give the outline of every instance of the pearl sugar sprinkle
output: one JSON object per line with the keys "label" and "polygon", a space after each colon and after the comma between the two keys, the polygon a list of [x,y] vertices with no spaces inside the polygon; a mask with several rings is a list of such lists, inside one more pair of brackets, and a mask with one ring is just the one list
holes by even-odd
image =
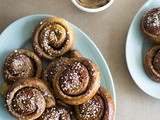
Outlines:
{"label": "pearl sugar sprinkle", "polygon": [[81,110],[79,115],[84,118],[88,119],[89,118],[96,118],[99,116],[97,114],[100,108],[101,107],[99,103],[93,99],[89,100],[85,103],[81,105],[81,107],[82,105]]}
{"label": "pearl sugar sprinkle", "polygon": [[148,27],[154,27],[154,28],[158,27],[159,29],[160,25],[160,17],[159,19],[160,15],[160,10],[157,11],[159,12],[147,14],[150,16],[148,16],[146,21],[144,22],[146,22]]}

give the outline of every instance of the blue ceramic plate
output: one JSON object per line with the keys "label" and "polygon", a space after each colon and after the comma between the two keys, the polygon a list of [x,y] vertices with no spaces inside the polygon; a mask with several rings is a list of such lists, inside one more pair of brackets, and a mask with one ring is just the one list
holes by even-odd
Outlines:
{"label": "blue ceramic plate", "polygon": [[143,14],[147,11],[151,9],[156,7],[160,7],[160,0],[150,0],[146,2],[138,12],[134,18],[132,22],[128,33],[126,45],[126,59],[129,71],[132,77],[135,82],[144,92],[153,97],[160,99],[160,83],[157,83],[151,80],[145,72],[143,66],[143,60],[144,56],[148,50],[152,45],[153,44],[146,40],[145,39],[143,35],[140,30],[140,22]]}
{"label": "blue ceramic plate", "polygon": [[[10,52],[16,49],[22,48],[31,49],[31,44],[32,34],[34,30],[35,27],[44,19],[52,16],[48,15],[38,14],[40,15],[34,15],[25,17],[18,20],[5,29],[0,36],[0,69],[1,69],[5,59]],[[88,36],[75,26],[74,25],[70,23],[70,24],[74,31],[76,35],[76,41],[74,47],[76,49],[80,51],[84,57],[86,57],[94,61],[98,66],[100,71],[101,79],[101,85],[107,89],[110,93],[111,94],[115,104],[116,104],[115,90],[111,74],[107,65],[102,55],[98,49]],[[4,97],[0,95],[0,118],[4,120],[9,120],[14,119],[7,111],[4,105]],[[4,82],[1,72],[0,73],[0,86]]]}

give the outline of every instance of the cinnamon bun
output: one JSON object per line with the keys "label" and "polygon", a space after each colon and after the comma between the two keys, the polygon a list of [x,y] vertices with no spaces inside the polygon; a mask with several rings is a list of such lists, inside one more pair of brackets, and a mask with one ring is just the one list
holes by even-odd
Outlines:
{"label": "cinnamon bun", "polygon": [[156,43],[160,43],[160,8],[154,8],[150,10],[145,13],[142,18],[141,23],[141,28],[142,32],[148,40],[149,40]]}
{"label": "cinnamon bun", "polygon": [[96,95],[91,99],[80,105],[76,106],[75,107],[76,116],[78,120],[114,120],[114,116],[115,112],[114,103],[109,93],[102,87],[100,87]]}
{"label": "cinnamon bun", "polygon": [[147,53],[144,58],[144,67],[146,72],[150,77],[151,79],[157,82],[160,82],[160,45],[156,45],[152,47],[151,47]]}
{"label": "cinnamon bun", "polygon": [[100,85],[100,77],[98,69],[96,65],[90,60],[86,58],[80,57],[74,57],[76,58],[72,58],[68,63],[68,64],[60,68],[56,75],[55,73],[53,83],[53,87],[54,91],[56,94],[56,96],[66,103],[70,104],[71,105],[77,105],[81,104],[90,99],[96,94]]}
{"label": "cinnamon bun", "polygon": [[43,113],[37,120],[71,120],[70,116],[69,111],[68,112],[65,108],[61,107],[54,107],[46,109]]}
{"label": "cinnamon bun", "polygon": [[74,43],[75,39],[74,33],[72,29],[66,20],[63,19],[58,17],[51,17],[53,18],[48,18],[44,20],[41,22],[40,23],[35,31],[33,41],[33,45],[32,43],[33,48],[38,55],[40,57],[45,59],[52,60],[57,56],[61,56],[72,48]]}
{"label": "cinnamon bun", "polygon": [[42,63],[38,56],[32,52],[33,51],[22,49],[18,49],[20,50],[15,50],[9,54],[4,63],[3,68],[3,75],[6,80],[10,83],[11,83],[17,80],[22,78],[35,77],[39,78],[41,77],[42,67]]}
{"label": "cinnamon bun", "polygon": [[36,119],[36,118],[40,117],[47,107],[48,108],[55,106],[55,101],[54,97],[48,87],[42,80],[35,78],[26,78],[24,79],[20,79],[16,81],[10,86],[6,95],[6,105],[8,109],[9,112],[14,116],[19,119],[30,120]]}

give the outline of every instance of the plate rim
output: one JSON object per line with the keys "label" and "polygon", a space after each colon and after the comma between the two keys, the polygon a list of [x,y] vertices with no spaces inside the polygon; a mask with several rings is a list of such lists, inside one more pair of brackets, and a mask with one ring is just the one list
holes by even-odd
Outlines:
{"label": "plate rim", "polygon": [[139,87],[138,88],[149,96],[157,99],[160,99],[160,96],[158,97],[149,93],[146,91],[141,87],[140,86],[137,81],[136,78],[132,73],[132,68],[130,64],[129,66],[129,62],[127,54],[128,54],[127,50],[128,52],[127,47],[129,43],[129,39],[128,41],[129,37],[129,33],[130,34],[132,29],[131,29],[134,23],[143,9],[146,8],[144,7],[148,5],[146,4],[150,4],[153,0],[149,0],[145,2],[140,8],[134,17],[129,27],[129,28],[126,39],[125,50],[125,54],[127,67],[130,75],[135,84]]}

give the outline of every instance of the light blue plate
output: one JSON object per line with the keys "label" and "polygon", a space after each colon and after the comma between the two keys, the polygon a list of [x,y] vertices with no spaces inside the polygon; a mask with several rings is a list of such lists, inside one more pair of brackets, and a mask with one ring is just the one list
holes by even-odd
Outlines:
{"label": "light blue plate", "polygon": [[[22,48],[31,49],[31,44],[32,34],[34,30],[35,27],[44,19],[48,17],[51,17],[51,15],[46,15],[41,14],[37,15],[34,15],[25,17],[20,19],[13,23],[3,31],[3,32],[0,36],[0,69],[1,69],[5,59],[10,52],[16,49]],[[97,64],[100,71],[101,79],[101,85],[107,89],[110,93],[111,94],[115,104],[116,106],[116,99],[114,85],[111,74],[109,70],[108,66],[99,50],[98,49],[88,36],[75,26],[74,25],[70,23],[70,24],[74,31],[76,35],[76,41],[74,47],[75,49],[79,50],[82,54],[84,56],[91,59],[92,60]],[[0,119],[7,120],[15,119],[7,112],[7,111],[4,105],[4,97],[0,95]],[[0,73],[0,85],[4,82],[1,72]]]}
{"label": "light blue plate", "polygon": [[135,82],[144,92],[153,97],[160,99],[160,83],[157,83],[151,80],[145,72],[143,66],[143,59],[150,46],[153,44],[146,40],[140,30],[140,22],[143,14],[147,11],[151,9],[156,7],[160,7],[160,0],[150,0],[146,2],[138,12],[134,18],[130,27],[127,38],[126,47],[126,59],[129,71],[132,77]]}

